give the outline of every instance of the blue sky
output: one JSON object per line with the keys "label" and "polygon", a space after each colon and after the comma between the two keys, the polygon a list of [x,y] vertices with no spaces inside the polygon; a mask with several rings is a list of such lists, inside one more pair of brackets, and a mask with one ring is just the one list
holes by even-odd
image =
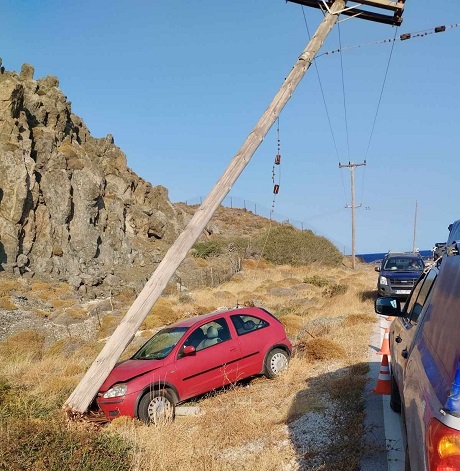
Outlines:
{"label": "blue sky", "polygon": [[[72,111],[83,118],[95,138],[112,133],[116,144],[126,153],[129,167],[150,183],[167,187],[171,201],[195,202],[208,194],[259,119],[308,42],[304,13],[312,34],[321,21],[321,12],[281,0],[187,1],[110,1],[3,0],[1,8],[0,55],[7,70],[19,71],[23,62],[34,65],[36,79],[49,74],[58,76],[61,89],[72,103]],[[281,187],[275,203],[275,212],[333,240],[341,250],[351,250],[351,220],[350,171],[337,165],[367,160],[367,166],[355,170],[356,202],[363,206],[356,210],[356,253],[412,250],[415,206],[418,201],[416,246],[428,250],[434,243],[447,240],[447,225],[460,217],[457,208],[459,134],[458,124],[460,69],[459,63],[460,27],[444,32],[395,44],[372,139],[371,133],[391,48],[391,43],[352,49],[340,54],[324,55],[316,60],[338,150],[334,146],[315,67],[311,67],[279,117],[282,164],[275,171]],[[460,1],[407,0],[403,24],[397,31],[391,26],[352,19],[339,24],[342,46],[360,45],[445,25],[460,23]],[[244,200],[271,209],[273,198],[272,168],[277,149],[277,131],[274,125],[229,194],[237,201]],[[339,48],[338,27],[334,29],[320,52]]]}

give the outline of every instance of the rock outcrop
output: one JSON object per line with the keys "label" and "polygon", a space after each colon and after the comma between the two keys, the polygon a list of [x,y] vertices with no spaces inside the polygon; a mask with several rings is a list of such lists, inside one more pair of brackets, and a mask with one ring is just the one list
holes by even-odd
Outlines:
{"label": "rock outcrop", "polygon": [[0,69],[0,269],[28,275],[36,273],[71,282],[76,288],[118,281],[117,271],[149,265],[148,273],[152,273],[152,266],[160,261],[166,248],[177,236],[184,226],[185,215],[173,206],[164,187],[154,187],[127,168],[126,155],[114,144],[114,137],[93,138],[82,120],[71,112],[71,105],[59,88],[59,80],[52,75],[35,80],[33,66],[24,64],[19,74]]}

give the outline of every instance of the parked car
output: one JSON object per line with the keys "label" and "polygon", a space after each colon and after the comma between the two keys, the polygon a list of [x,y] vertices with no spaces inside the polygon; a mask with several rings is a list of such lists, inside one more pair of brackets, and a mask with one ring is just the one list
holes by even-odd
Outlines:
{"label": "parked car", "polygon": [[169,420],[174,417],[176,405],[188,399],[252,376],[262,374],[272,379],[287,368],[292,350],[292,346],[280,321],[267,311],[261,308],[251,307],[211,313],[183,320],[163,328],[149,340],[128,360],[116,365],[101,387],[97,397],[97,404],[108,420],[123,416],[138,418],[147,423]]}
{"label": "parked car", "polygon": [[379,296],[390,296],[402,298],[407,298],[416,282],[422,273],[425,267],[424,261],[419,253],[403,253],[389,252],[384,257],[380,265],[376,266],[375,270],[380,272],[377,283],[377,288]]}
{"label": "parked car", "polygon": [[399,299],[392,297],[378,298],[375,303],[376,313],[397,317],[390,326],[389,338],[391,357],[391,391],[390,404],[393,409],[403,414],[406,443],[406,470],[423,471],[460,470],[460,256],[457,249],[451,248],[444,257],[442,264],[433,267],[419,279],[403,309]]}

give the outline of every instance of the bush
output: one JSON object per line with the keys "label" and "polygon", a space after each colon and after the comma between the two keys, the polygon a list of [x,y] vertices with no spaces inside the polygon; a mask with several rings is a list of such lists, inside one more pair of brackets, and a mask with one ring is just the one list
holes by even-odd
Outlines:
{"label": "bush", "polygon": [[98,431],[68,427],[61,418],[49,418],[45,420],[29,419],[21,417],[13,420],[9,420],[7,426],[0,419],[0,438],[2,445],[0,452],[0,469],[7,469],[11,471],[30,469],[36,471],[60,470],[85,471],[122,471],[131,469],[133,448],[119,436]]}
{"label": "bush", "polygon": [[317,287],[323,287],[329,285],[329,281],[317,275],[312,276],[304,278],[303,282],[309,284],[313,285]]}
{"label": "bush", "polygon": [[338,266],[342,260],[342,256],[338,249],[326,238],[317,236],[310,231],[301,231],[289,225],[283,225],[273,229],[267,234],[261,237],[258,241],[259,246],[263,250],[262,257],[275,264],[306,265],[317,262],[330,266]]}
{"label": "bush", "polygon": [[203,242],[196,242],[193,247],[193,256],[197,258],[202,258],[204,259],[212,257],[217,257],[221,255],[235,255],[241,258],[245,258],[254,255],[257,250],[252,246],[251,241],[252,239],[248,237],[224,237],[214,237],[213,239]]}
{"label": "bush", "polygon": [[339,295],[345,294],[348,290],[348,286],[343,284],[335,284],[337,285],[333,285],[329,286],[324,290],[323,295],[330,298]]}

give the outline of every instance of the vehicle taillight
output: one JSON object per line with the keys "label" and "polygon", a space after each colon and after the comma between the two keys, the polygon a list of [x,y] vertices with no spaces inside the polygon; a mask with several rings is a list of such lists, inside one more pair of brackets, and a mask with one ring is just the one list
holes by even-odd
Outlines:
{"label": "vehicle taillight", "polygon": [[429,469],[431,471],[460,471],[460,431],[451,428],[446,426],[433,417],[429,424],[426,437],[426,445]]}

